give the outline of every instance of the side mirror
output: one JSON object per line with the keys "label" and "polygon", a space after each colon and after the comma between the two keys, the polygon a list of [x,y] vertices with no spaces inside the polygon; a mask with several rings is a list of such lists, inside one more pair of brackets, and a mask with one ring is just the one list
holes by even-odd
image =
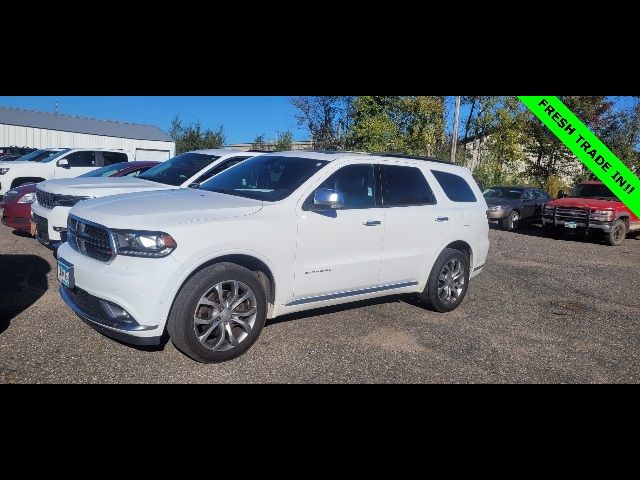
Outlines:
{"label": "side mirror", "polygon": [[568,195],[564,190],[560,190],[558,193],[558,197],[556,197],[560,199],[564,198],[567,198],[568,196]]}
{"label": "side mirror", "polygon": [[201,185],[200,183],[193,183],[191,184],[190,184],[188,188],[195,189],[199,189]]}
{"label": "side mirror", "polygon": [[315,192],[314,201],[314,205],[317,207],[327,208],[336,210],[344,208],[345,205],[344,196],[342,192],[336,190],[320,188]]}
{"label": "side mirror", "polygon": [[70,169],[70,166],[68,160],[64,159],[57,161],[57,166],[62,168],[69,169]]}

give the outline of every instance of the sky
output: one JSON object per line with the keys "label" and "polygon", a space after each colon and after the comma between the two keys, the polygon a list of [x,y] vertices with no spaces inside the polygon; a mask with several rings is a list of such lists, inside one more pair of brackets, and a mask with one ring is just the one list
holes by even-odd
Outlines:
{"label": "sky", "polygon": [[[198,121],[206,128],[216,129],[222,125],[226,134],[227,143],[251,143],[259,134],[264,134],[267,140],[274,139],[278,132],[292,131],[295,140],[307,140],[309,136],[307,130],[297,125],[295,118],[296,110],[286,96],[104,96],[0,96],[0,106],[4,106],[50,112],[54,112],[58,103],[58,113],[108,120],[155,125],[167,132],[173,118],[178,115],[185,124]],[[609,97],[615,102],[616,107],[627,106],[630,97]],[[449,108],[448,130],[452,129],[453,119],[453,104]],[[460,117],[464,118],[466,110],[463,106]],[[453,96],[448,101],[453,102]]]}
{"label": "sky", "polygon": [[298,127],[295,117],[296,111],[286,96],[212,96],[206,97],[184,96],[13,96],[0,96],[0,106],[4,106],[49,112],[53,112],[58,101],[58,113],[108,120],[156,125],[166,132],[173,118],[178,115],[185,125],[199,120],[205,128],[215,129],[222,124],[227,137],[227,143],[250,143],[260,134],[264,134],[266,139],[274,139],[278,132],[292,131],[295,140],[304,140],[308,137],[306,129]]}

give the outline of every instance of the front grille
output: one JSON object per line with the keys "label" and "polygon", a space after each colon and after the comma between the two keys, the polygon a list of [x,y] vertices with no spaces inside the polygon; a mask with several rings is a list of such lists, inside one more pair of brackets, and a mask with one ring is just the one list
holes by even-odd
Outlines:
{"label": "front grille", "polygon": [[36,234],[36,238],[47,245],[50,241],[48,233],[48,220],[44,218],[34,214],[32,214],[33,220],[37,227]]}
{"label": "front grille", "polygon": [[70,246],[75,250],[89,257],[102,262],[108,262],[114,258],[115,254],[112,248],[110,235],[108,230],[104,227],[90,223],[77,217],[69,216],[67,235],[67,240]]}
{"label": "front grille", "polygon": [[41,190],[37,188],[36,195],[37,201],[39,205],[47,209],[53,209],[55,205],[55,195]]}
{"label": "front grille", "polygon": [[82,200],[89,198],[87,197],[78,197],[70,195],[62,195],[54,194],[37,189],[36,193],[36,197],[39,205],[47,209],[52,209],[58,206],[65,206],[70,207],[74,205],[78,202]]}
{"label": "front grille", "polygon": [[586,221],[590,213],[590,208],[579,208],[581,207],[571,208],[557,207],[556,216],[559,219],[564,219],[566,218],[576,220],[581,220]]}
{"label": "front grille", "polygon": [[77,307],[87,314],[95,318],[102,318],[106,316],[98,298],[89,294],[85,291],[78,288],[71,290],[63,287],[66,292]]}
{"label": "front grille", "polygon": [[18,200],[22,195],[18,192],[10,191],[4,198],[1,203],[9,204],[14,202]]}

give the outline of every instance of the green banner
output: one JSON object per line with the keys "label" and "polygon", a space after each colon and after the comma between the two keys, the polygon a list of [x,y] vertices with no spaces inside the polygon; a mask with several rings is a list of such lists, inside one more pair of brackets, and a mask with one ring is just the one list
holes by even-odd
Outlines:
{"label": "green banner", "polygon": [[556,96],[519,96],[520,100],[565,144],[567,148],[579,158],[636,216],[640,217],[640,179],[602,143]]}

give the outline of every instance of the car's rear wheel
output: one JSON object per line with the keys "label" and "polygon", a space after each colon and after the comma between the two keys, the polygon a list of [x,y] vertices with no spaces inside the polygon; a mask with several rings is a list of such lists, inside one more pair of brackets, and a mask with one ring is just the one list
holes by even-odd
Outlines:
{"label": "car's rear wheel", "polygon": [[502,220],[502,228],[507,231],[513,231],[517,229],[520,221],[520,215],[518,211],[515,210],[510,213],[508,217]]}
{"label": "car's rear wheel", "polygon": [[420,300],[429,308],[435,311],[442,312],[449,312],[456,309],[462,302],[467,292],[469,281],[469,258],[466,254],[458,250],[448,248],[443,251],[436,261],[431,272],[426,286],[424,290],[419,296]]}
{"label": "car's rear wheel", "polygon": [[266,322],[266,298],[262,287],[255,274],[246,268],[234,264],[222,263],[205,268],[197,273],[183,286],[175,301],[168,320],[168,330],[171,340],[178,349],[194,360],[204,363],[224,362],[238,357],[246,352],[258,338]]}
{"label": "car's rear wheel", "polygon": [[611,232],[605,234],[605,240],[609,246],[620,246],[624,241],[626,237],[627,233],[627,226],[624,221],[619,219],[614,222],[613,227]]}

